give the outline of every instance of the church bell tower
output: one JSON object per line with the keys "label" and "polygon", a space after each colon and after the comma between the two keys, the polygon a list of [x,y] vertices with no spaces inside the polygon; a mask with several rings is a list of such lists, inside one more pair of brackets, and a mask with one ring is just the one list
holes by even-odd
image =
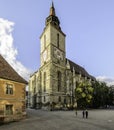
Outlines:
{"label": "church bell tower", "polygon": [[40,69],[41,75],[41,79],[42,97],[42,101],[45,102],[56,102],[54,103],[60,102],[64,102],[65,81],[65,63],[66,59],[65,42],[65,36],[66,36],[62,31],[60,26],[60,22],[56,14],[53,2],[50,8],[50,12],[48,17],[46,18],[45,25],[43,32],[40,37],[40,48],[41,46],[40,53],[41,64]]}

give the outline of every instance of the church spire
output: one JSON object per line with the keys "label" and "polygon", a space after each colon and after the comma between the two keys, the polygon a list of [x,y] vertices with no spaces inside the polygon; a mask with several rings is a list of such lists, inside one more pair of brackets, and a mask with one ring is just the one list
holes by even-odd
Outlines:
{"label": "church spire", "polygon": [[52,3],[50,10],[50,15],[51,15],[55,16],[56,14],[55,15],[55,10],[53,0]]}
{"label": "church spire", "polygon": [[52,0],[52,7],[54,7],[54,4]]}
{"label": "church spire", "polygon": [[56,28],[61,29],[59,25],[60,25],[60,22],[57,16],[56,15],[53,1],[52,0],[52,4],[50,8],[50,12],[48,17],[46,19],[46,24],[45,22],[46,26],[51,23],[52,24],[56,27]]}

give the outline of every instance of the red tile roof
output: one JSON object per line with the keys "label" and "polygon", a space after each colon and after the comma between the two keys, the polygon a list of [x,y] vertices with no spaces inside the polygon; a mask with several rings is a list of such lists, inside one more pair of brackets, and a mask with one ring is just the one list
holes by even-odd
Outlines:
{"label": "red tile roof", "polygon": [[0,54],[0,78],[1,78],[14,81],[21,83],[28,84],[28,82],[19,75],[9,64]]}

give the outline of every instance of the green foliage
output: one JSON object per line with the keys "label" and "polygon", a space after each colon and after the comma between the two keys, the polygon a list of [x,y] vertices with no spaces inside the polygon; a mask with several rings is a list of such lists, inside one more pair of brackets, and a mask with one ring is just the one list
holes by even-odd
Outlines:
{"label": "green foliage", "polygon": [[76,86],[75,92],[75,96],[78,104],[78,107],[83,107],[83,108],[87,107],[87,104],[88,106],[91,102],[93,93],[93,88],[91,84],[86,80],[83,82],[78,82]]}
{"label": "green foliage", "polygon": [[93,85],[94,86],[94,90],[92,102],[92,106],[95,108],[103,107],[103,108],[111,105],[114,105],[113,103],[114,99],[114,89],[111,89],[111,87],[108,87],[105,82],[100,82],[96,81]]}

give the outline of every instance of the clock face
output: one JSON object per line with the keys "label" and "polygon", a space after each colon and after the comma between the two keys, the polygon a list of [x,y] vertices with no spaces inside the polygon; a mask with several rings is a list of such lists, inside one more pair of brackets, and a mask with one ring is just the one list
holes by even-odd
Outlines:
{"label": "clock face", "polygon": [[63,60],[63,52],[58,49],[55,47],[54,48],[54,55],[57,59],[62,60]]}

